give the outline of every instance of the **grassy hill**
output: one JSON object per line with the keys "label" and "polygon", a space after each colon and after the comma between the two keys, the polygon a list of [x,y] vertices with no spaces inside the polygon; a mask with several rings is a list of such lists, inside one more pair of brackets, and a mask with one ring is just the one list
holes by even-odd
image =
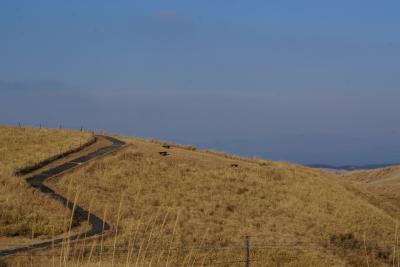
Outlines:
{"label": "grassy hill", "polygon": [[389,199],[396,203],[400,200],[400,166],[394,166],[372,170],[358,171],[350,172],[345,174],[344,177],[349,180],[354,181],[360,186],[375,194]]}
{"label": "grassy hill", "polygon": [[69,213],[62,205],[55,202],[27,187],[23,178],[13,175],[18,169],[33,165],[53,156],[79,146],[84,143],[89,141],[93,136],[89,133],[66,130],[23,128],[4,126],[0,126],[0,248],[13,242],[5,237],[44,237],[63,232],[63,226],[65,219],[70,217]]}
{"label": "grassy hill", "polygon": [[[125,139],[130,145],[115,155],[90,163],[73,174],[63,176],[51,182],[51,186],[64,194],[70,193],[70,197],[79,196],[79,203],[119,228],[115,232],[116,236],[104,239],[102,261],[110,263],[112,254],[118,262],[132,261],[140,266],[151,264],[158,267],[168,262],[173,266],[177,264],[190,265],[214,260],[223,262],[243,259],[243,240],[245,235],[249,235],[255,250],[254,258],[260,261],[291,266],[342,266],[346,264],[357,266],[365,266],[367,262],[375,266],[391,264],[394,254],[396,227],[400,209],[390,202],[384,202],[360,188],[348,183],[339,176],[292,164],[248,159],[212,152],[195,151],[192,147],[173,146],[169,149],[163,148],[160,143],[133,139]],[[164,150],[171,154],[165,157],[158,154]],[[168,249],[179,246],[189,249]],[[199,246],[204,249],[190,249]],[[100,258],[92,258],[95,263]],[[113,253],[122,250],[126,253]]]}
{"label": "grassy hill", "polygon": [[[76,200],[83,207],[112,224],[113,230],[102,238],[73,244],[66,253],[65,248],[46,251],[45,256],[55,252],[57,264],[73,266],[206,266],[213,264],[220,266],[243,266],[245,236],[250,236],[252,266],[391,266],[399,262],[398,231],[399,206],[395,203],[372,193],[345,177],[293,164],[244,158],[210,151],[197,151],[192,147],[173,145],[169,148],[162,147],[162,143],[133,138],[122,138],[129,144],[117,153],[92,161],[71,173],[50,180],[48,184],[59,193]],[[55,261],[54,256],[34,257],[35,266],[49,266]],[[25,266],[33,262],[30,258],[16,257],[6,260],[13,266]],[[161,151],[169,152],[167,156],[159,155]]]}
{"label": "grassy hill", "polygon": [[395,184],[400,182],[400,166],[392,166],[390,167],[382,168],[371,170],[355,171],[346,173],[345,176],[351,178],[355,180],[363,183],[378,184]]}

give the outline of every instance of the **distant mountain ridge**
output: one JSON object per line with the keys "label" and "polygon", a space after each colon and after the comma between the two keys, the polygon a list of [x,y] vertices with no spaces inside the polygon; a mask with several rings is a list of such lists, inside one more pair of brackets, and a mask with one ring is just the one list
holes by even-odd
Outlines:
{"label": "distant mountain ridge", "polygon": [[325,164],[311,164],[305,165],[312,168],[321,168],[326,169],[343,170],[349,171],[358,170],[368,170],[382,168],[393,166],[400,165],[400,163],[393,163],[389,164],[376,164],[356,165],[349,165],[337,166]]}

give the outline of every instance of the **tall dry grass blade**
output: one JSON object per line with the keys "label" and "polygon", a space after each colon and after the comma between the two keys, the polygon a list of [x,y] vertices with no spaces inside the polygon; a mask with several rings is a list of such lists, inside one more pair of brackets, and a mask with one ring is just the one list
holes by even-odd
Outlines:
{"label": "tall dry grass blade", "polygon": [[203,267],[201,266],[205,266],[205,263],[207,258],[210,253],[210,251],[208,251],[203,258],[203,260],[200,266]]}
{"label": "tall dry grass blade", "polygon": [[[133,253],[134,246],[136,238],[136,237],[143,213],[140,213],[140,217],[139,218],[133,240],[133,242],[130,238],[129,240],[127,252],[126,263],[126,267],[128,267],[130,263],[131,254]],[[139,187],[139,189],[133,202],[132,205],[134,207],[138,200],[141,192],[141,187]],[[128,232],[129,233],[130,233],[133,227],[133,225]]]}
{"label": "tall dry grass blade", "polygon": [[157,258],[157,263],[156,261],[157,267],[159,265],[163,255],[164,255],[165,251],[167,251],[167,250],[162,248],[160,251],[160,252]]}
{"label": "tall dry grass blade", "polygon": [[73,179],[69,179],[68,188],[67,187],[66,201],[67,199],[66,204],[66,208],[67,210],[70,202],[71,202],[70,200],[71,196],[70,196],[72,188],[72,184],[74,179],[72,178]]}
{"label": "tall dry grass blade", "polygon": [[52,227],[52,266],[55,267],[55,262],[54,247],[55,231],[55,229],[54,224]]}
{"label": "tall dry grass blade", "polygon": [[[59,266],[62,266],[63,260],[63,256],[65,252],[65,239],[67,238],[64,233],[63,239],[61,243],[59,259]],[[64,217],[63,226],[63,232],[67,232],[68,226],[68,224],[67,217]],[[68,206],[68,202],[69,200],[67,198],[67,208]]]}
{"label": "tall dry grass blade", "polygon": [[62,266],[63,253],[64,251],[65,240],[63,239],[61,243],[60,251],[59,260],[59,266]]}
{"label": "tall dry grass blade", "polygon": [[151,257],[149,262],[148,267],[151,267],[152,266],[153,258],[154,260],[154,255],[151,256],[153,257]]}
{"label": "tall dry grass blade", "polygon": [[100,253],[99,257],[100,257],[99,263],[99,267],[101,267],[102,263],[103,244],[104,240],[104,231],[106,218],[107,210],[107,206],[106,204],[104,208],[103,219],[102,231],[101,238]]}
{"label": "tall dry grass blade", "polygon": [[[82,258],[82,262],[84,257],[84,252],[86,249],[86,244],[87,232],[86,230],[84,235],[83,242],[83,243],[80,255],[78,257],[78,265],[79,267],[80,259],[81,258]],[[93,203],[93,197],[92,197],[89,203],[88,212],[87,221],[88,226],[90,222],[91,210]]]}
{"label": "tall dry grass blade", "polygon": [[187,260],[190,265],[190,261],[191,257],[194,247],[195,246],[191,246],[188,256],[187,254],[183,261],[182,266],[187,266],[185,265],[186,263]]}
{"label": "tall dry grass blade", "polygon": [[94,240],[91,248],[89,256],[87,261],[87,265],[90,265],[92,256],[93,254],[94,249],[97,243],[97,240]]}
{"label": "tall dry grass blade", "polygon": [[111,266],[114,267],[114,262],[116,246],[118,234],[119,224],[121,211],[123,203],[123,199],[124,199],[125,192],[123,192],[121,196],[121,197],[119,205],[117,217],[117,221],[115,230],[115,234],[113,246],[112,261],[112,262]]}
{"label": "tall dry grass blade", "polygon": [[397,246],[397,238],[398,232],[397,234],[398,230],[398,223],[396,220],[395,231],[394,242],[393,257],[393,262],[392,266],[395,267],[397,252],[396,250]]}
{"label": "tall dry grass blade", "polygon": [[67,249],[65,254],[64,252],[64,260],[66,265],[67,265],[67,261],[69,256],[70,250],[70,243],[71,231],[73,223],[74,216],[77,202],[80,194],[80,190],[78,190],[75,195],[74,202],[73,201],[73,206],[70,219],[68,232],[67,241]]}
{"label": "tall dry grass blade", "polygon": [[148,249],[150,245],[150,241],[151,241],[155,226],[157,222],[157,219],[160,211],[160,207],[159,209],[158,207],[157,212],[154,219],[154,224],[150,223],[152,225],[151,228],[151,229],[148,240],[147,241],[146,247],[143,255],[142,264],[141,266],[144,266],[144,262],[147,254]]}
{"label": "tall dry grass blade", "polygon": [[143,214],[144,213],[142,213],[139,218],[139,220],[138,220],[136,229],[133,241],[131,246],[131,250],[128,252],[127,261],[127,266],[131,265],[130,264],[130,261],[133,253],[134,247],[136,241],[137,235],[139,231],[140,227]]}
{"label": "tall dry grass blade", "polygon": [[[166,224],[169,213],[169,209],[167,209],[167,211],[165,215],[162,223],[161,226],[160,230],[158,232],[158,236],[157,234],[154,240],[157,242],[158,239],[159,241],[160,236],[161,236],[164,229],[165,224]],[[151,267],[151,265],[153,262],[154,256],[155,256],[153,252],[153,256],[152,254],[149,264],[149,267]],[[161,248],[161,252],[162,254],[162,250]]]}
{"label": "tall dry grass blade", "polygon": [[366,260],[367,267],[369,267],[369,259],[367,251],[366,242],[366,235],[364,231],[363,236],[363,238],[364,248]]}
{"label": "tall dry grass blade", "polygon": [[135,264],[135,267],[138,267],[139,259],[141,255],[141,251],[144,244],[144,240],[142,240],[141,245],[140,245],[138,253]]}
{"label": "tall dry grass blade", "polygon": [[[400,267],[400,258],[399,243],[399,237],[397,233],[399,231],[396,231],[396,241],[397,253],[396,257],[397,255],[397,267]],[[396,221],[396,226],[398,226],[398,221]],[[397,227],[396,228],[397,230]]]}
{"label": "tall dry grass blade", "polygon": [[[201,242],[200,243],[200,244],[199,248],[200,250],[203,245],[206,239],[209,229],[207,228]],[[193,262],[191,266],[194,267],[196,260],[196,254],[193,256],[194,258]],[[189,263],[190,265],[190,260]]]}
{"label": "tall dry grass blade", "polygon": [[136,260],[135,265],[135,267],[137,267],[140,259],[141,259],[142,251],[143,246],[145,245],[145,241],[146,241],[144,237],[145,237],[146,234],[148,229],[149,229],[149,225],[150,225],[153,219],[152,217],[151,217],[146,225],[146,229],[145,227],[143,234],[143,239],[140,246]]}
{"label": "tall dry grass blade", "polygon": [[[62,244],[62,249],[60,255],[60,266],[61,266],[63,262],[65,266],[66,265],[65,260],[65,256],[67,249],[65,246],[66,244],[65,239],[69,237],[68,236],[64,236]],[[71,191],[72,185],[72,180],[74,179],[69,179],[69,180],[66,197],[66,201],[65,205],[66,209],[69,209],[70,198]],[[65,219],[64,221],[64,227],[67,232],[68,229],[68,223]],[[73,216],[73,212],[72,211],[71,216]],[[68,241],[67,242],[68,244]]]}
{"label": "tall dry grass blade", "polygon": [[179,210],[175,221],[175,222],[173,230],[171,239],[170,244],[168,251],[167,259],[166,263],[166,267],[170,266],[169,265],[169,261],[171,252],[172,245],[174,238],[175,233],[177,224],[179,219],[180,212]]}
{"label": "tall dry grass blade", "polygon": [[[126,255],[125,264],[126,267],[129,265],[129,256],[131,248],[132,242],[131,238],[129,238],[128,243],[127,251]],[[130,237],[131,232],[133,227],[132,225],[129,225],[128,236]]]}
{"label": "tall dry grass blade", "polygon": [[[165,216],[160,230],[159,233],[158,237],[155,239],[158,240],[160,236],[161,236],[163,231],[166,224],[167,219],[170,212],[170,208],[169,210],[168,208]],[[164,250],[162,247],[160,250],[160,253],[158,257],[157,256],[157,260],[156,264],[158,265],[161,258],[164,252]]]}
{"label": "tall dry grass blade", "polygon": [[[155,243],[156,243],[161,235],[164,228],[164,226],[166,223],[167,218],[169,213],[169,210],[167,210],[166,215],[165,215],[162,223],[161,228],[158,232],[158,234],[154,239]],[[147,266],[151,267],[154,257],[155,256],[154,253],[153,253],[149,262],[149,265]],[[162,249],[161,250],[162,252]]]}

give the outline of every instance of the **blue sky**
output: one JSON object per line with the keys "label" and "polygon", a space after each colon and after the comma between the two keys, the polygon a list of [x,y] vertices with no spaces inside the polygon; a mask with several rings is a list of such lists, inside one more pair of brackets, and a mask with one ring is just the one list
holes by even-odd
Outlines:
{"label": "blue sky", "polygon": [[0,124],[60,125],[77,128],[82,126],[125,134],[164,139],[218,149],[245,155],[307,163],[358,164],[400,162],[400,126],[397,122],[400,96],[400,36],[398,32],[400,2],[396,1],[222,1],[49,1],[5,1],[0,2]]}

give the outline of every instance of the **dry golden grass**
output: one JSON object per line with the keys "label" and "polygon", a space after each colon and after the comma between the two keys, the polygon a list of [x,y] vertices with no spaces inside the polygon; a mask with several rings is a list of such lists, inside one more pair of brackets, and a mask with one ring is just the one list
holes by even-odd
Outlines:
{"label": "dry golden grass", "polygon": [[24,127],[23,128],[8,126],[0,126],[0,168],[13,172],[18,169],[33,165],[50,157],[68,151],[81,145],[89,141],[92,137],[91,133],[85,132],[81,132],[65,129],[61,130],[45,128],[40,129],[36,128]]}
{"label": "dry golden grass", "polygon": [[[205,266],[211,263],[222,263],[217,266],[243,266],[244,250],[244,236],[251,236],[251,258],[255,260],[250,266],[396,266],[400,261],[398,234],[398,221],[400,210],[398,204],[373,194],[356,184],[351,183],[348,178],[292,164],[251,159],[216,152],[196,151],[193,147],[173,146],[169,149],[161,147],[162,142],[124,138],[130,145],[119,152],[93,161],[71,173],[59,177],[49,182],[51,187],[72,200],[78,196],[77,203],[114,225],[112,231],[98,239],[68,244],[51,250],[34,252],[34,257],[15,257],[4,260],[11,266]],[[169,156],[161,157],[159,151],[168,151]],[[56,224],[50,221],[43,224],[48,226]]]}
{"label": "dry golden grass", "polygon": [[357,171],[350,172],[343,174],[343,177],[349,181],[349,182],[353,182],[371,192],[374,194],[386,199],[392,202],[396,205],[398,205],[400,198],[400,166],[393,166],[389,167],[371,170]]}
{"label": "dry golden grass", "polygon": [[[106,214],[106,219],[115,227],[111,236],[107,236],[95,245],[90,242],[71,249],[70,264],[81,266],[103,265],[132,266],[198,266],[211,261],[224,262],[243,260],[244,235],[250,235],[256,260],[251,266],[264,266],[268,263],[275,266],[387,266],[399,261],[396,227],[400,212],[399,207],[390,202],[377,197],[336,175],[292,164],[248,159],[212,152],[196,151],[192,148],[172,146],[167,157],[160,156],[158,152],[165,150],[158,142],[135,139],[124,139],[131,144],[121,152],[92,162],[72,174],[68,174],[52,181],[50,185],[63,194],[75,195],[78,189],[84,193],[80,195],[79,203],[99,216]],[[244,263],[227,264],[220,266],[240,266]]]}
{"label": "dry golden grass", "polygon": [[69,212],[60,204],[52,200],[40,193],[30,188],[28,188],[23,178],[14,176],[14,172],[21,168],[35,164],[50,157],[77,147],[81,144],[89,141],[93,137],[88,133],[66,130],[22,128],[4,126],[0,126],[0,242],[0,247],[4,246],[4,242],[10,243],[10,240],[5,240],[1,239],[8,236],[20,236],[28,238],[40,236],[45,237],[51,236],[54,230],[54,234],[58,234],[63,232],[65,218],[68,218]]}
{"label": "dry golden grass", "polygon": [[374,184],[392,184],[392,185],[400,183],[400,166],[392,166],[390,167],[382,168],[371,170],[365,170],[348,172],[343,175],[345,178],[349,178],[356,181],[363,183]]}

